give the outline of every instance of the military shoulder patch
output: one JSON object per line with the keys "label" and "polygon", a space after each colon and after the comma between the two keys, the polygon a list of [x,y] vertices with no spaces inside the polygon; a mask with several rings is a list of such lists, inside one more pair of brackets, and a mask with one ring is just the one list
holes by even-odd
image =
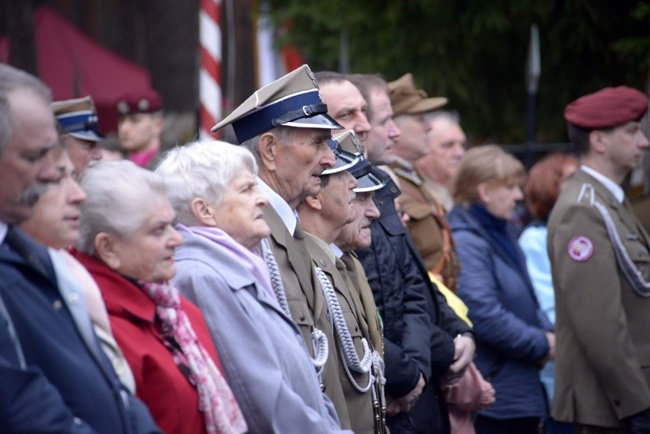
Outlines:
{"label": "military shoulder patch", "polygon": [[568,253],[571,259],[577,262],[585,262],[593,255],[594,251],[594,247],[592,242],[587,238],[583,236],[576,236],[569,241],[568,246]]}

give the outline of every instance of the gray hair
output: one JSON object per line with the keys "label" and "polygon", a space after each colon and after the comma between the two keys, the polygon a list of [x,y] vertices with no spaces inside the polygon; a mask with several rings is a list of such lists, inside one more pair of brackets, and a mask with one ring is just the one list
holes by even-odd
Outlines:
{"label": "gray hair", "polygon": [[5,64],[0,64],[0,156],[10,142],[13,135],[14,121],[8,97],[11,92],[22,88],[31,90],[35,95],[39,97],[48,105],[51,103],[51,92],[42,81],[26,72]]}
{"label": "gray hair", "polygon": [[433,110],[435,111],[428,112],[424,114],[424,118],[426,122],[431,122],[438,119],[446,119],[449,123],[460,125],[460,116],[458,112],[454,110],[453,111],[445,110]]}
{"label": "gray hair", "polygon": [[94,256],[98,256],[94,243],[97,234],[104,232],[122,237],[126,237],[136,231],[145,221],[149,203],[158,198],[166,198],[167,188],[161,176],[155,173],[140,167],[128,160],[112,161],[100,161],[87,168],[80,180],[80,184],[87,195],[86,201],[81,204],[80,227],[80,235],[76,246],[79,251]]}
{"label": "gray hair", "polygon": [[254,158],[250,151],[239,146],[220,141],[193,142],[192,143],[171,149],[157,167],[156,172],[162,176],[168,188],[168,198],[176,213],[176,221],[188,226],[199,225],[198,221],[191,210],[191,203],[194,198],[199,197],[203,198],[210,204],[217,207],[221,204],[224,194],[232,180],[245,168],[249,170],[256,176],[258,168]]}
{"label": "gray hair", "polygon": [[[279,142],[286,146],[290,142],[292,133],[294,128],[282,126],[278,126],[271,129],[267,132],[272,134],[276,136]],[[259,141],[261,134],[241,143],[240,146],[250,151],[258,164],[262,163],[261,162],[261,157],[259,151]]]}

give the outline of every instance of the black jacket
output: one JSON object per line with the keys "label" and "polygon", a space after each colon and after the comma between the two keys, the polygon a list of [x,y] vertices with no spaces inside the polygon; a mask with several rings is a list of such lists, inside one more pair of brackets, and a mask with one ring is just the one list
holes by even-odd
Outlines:
{"label": "black jacket", "polygon": [[[387,186],[376,193],[375,202],[382,216],[371,224],[372,246],[356,251],[365,270],[384,324],[386,375],[387,379],[386,393],[393,397],[403,396],[414,388],[422,371],[427,383],[424,392],[408,416],[415,427],[411,432],[428,433],[449,433],[449,423],[446,404],[439,388],[439,378],[448,371],[455,352],[453,337],[471,329],[453,313],[438,290],[428,277],[428,273],[407,231],[402,224],[394,206],[394,199],[401,193],[396,185],[390,178]],[[390,432],[407,432],[401,419],[397,427],[394,423]]]}

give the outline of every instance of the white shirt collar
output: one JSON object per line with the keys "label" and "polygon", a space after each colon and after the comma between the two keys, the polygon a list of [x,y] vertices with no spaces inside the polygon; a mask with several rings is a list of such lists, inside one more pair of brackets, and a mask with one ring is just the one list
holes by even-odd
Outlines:
{"label": "white shirt collar", "polygon": [[333,243],[329,245],[337,258],[341,258],[344,254],[344,252],[337,246]]}
{"label": "white shirt collar", "polygon": [[269,201],[269,203],[279,215],[289,232],[293,235],[297,224],[297,217],[294,210],[292,210],[288,203],[261,179],[262,178],[257,177],[258,187],[262,193],[266,196]]}
{"label": "white shirt collar", "polygon": [[587,173],[598,180],[605,188],[611,192],[619,203],[622,203],[624,199],[624,192],[622,188],[615,182],[599,172],[592,168],[583,164],[579,167]]}

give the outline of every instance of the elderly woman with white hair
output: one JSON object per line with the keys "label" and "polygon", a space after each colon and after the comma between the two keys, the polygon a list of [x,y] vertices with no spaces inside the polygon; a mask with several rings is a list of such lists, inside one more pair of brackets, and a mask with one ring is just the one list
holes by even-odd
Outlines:
{"label": "elderly woman with white hair", "polygon": [[[284,432],[317,433],[341,432],[341,428],[331,401],[322,393],[316,373],[299,330],[276,297],[267,266],[258,253],[258,248],[270,231],[263,217],[262,207],[268,202],[256,187],[257,166],[251,153],[246,149],[223,142],[205,142],[191,144],[171,150],[155,172],[162,174],[169,188],[169,198],[177,216],[177,228],[185,242],[177,249],[174,257],[178,271],[173,281],[180,291],[201,309],[220,354],[225,374],[240,405],[251,432],[260,433]],[[266,250],[267,260],[273,261]]]}
{"label": "elderly woman with white hair", "polygon": [[88,198],[81,206],[80,234],[74,254],[97,282],[106,305],[114,335],[135,376],[137,394],[148,406],[157,424],[168,434],[243,433],[247,428],[239,407],[220,370],[217,354],[199,309],[183,298],[169,281],[175,274],[173,253],[183,240],[172,225],[175,214],[167,198],[165,185],[160,176],[126,161],[100,162],[88,168],[80,182]]}

